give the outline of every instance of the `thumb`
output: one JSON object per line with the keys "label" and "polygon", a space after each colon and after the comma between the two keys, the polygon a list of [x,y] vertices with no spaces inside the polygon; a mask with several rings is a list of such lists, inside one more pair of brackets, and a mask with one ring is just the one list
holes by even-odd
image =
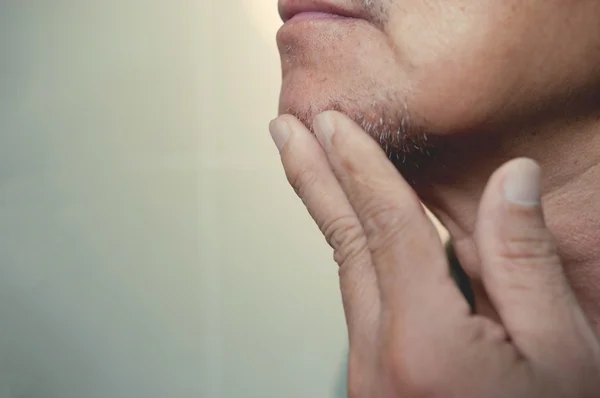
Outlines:
{"label": "thumb", "polygon": [[514,344],[526,358],[557,364],[567,348],[572,354],[588,346],[580,339],[595,338],[566,279],[553,237],[546,225],[541,205],[540,184],[540,167],[531,159],[519,158],[506,163],[492,175],[484,192],[480,205],[475,237],[481,260],[483,283],[502,321]]}

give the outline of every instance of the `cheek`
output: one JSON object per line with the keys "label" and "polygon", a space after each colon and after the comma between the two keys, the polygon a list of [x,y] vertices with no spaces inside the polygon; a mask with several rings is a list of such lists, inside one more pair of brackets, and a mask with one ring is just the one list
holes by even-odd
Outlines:
{"label": "cheek", "polygon": [[411,108],[427,121],[428,126],[437,133],[448,134],[471,129],[490,119],[496,110],[504,107],[506,101],[510,101],[512,91],[517,82],[519,67],[515,60],[519,60],[519,24],[503,6],[491,13],[490,5],[475,4],[464,5],[459,1],[433,8],[420,2],[420,7],[395,13],[389,21],[388,32],[400,54],[402,65],[408,78],[409,90],[408,96]]}

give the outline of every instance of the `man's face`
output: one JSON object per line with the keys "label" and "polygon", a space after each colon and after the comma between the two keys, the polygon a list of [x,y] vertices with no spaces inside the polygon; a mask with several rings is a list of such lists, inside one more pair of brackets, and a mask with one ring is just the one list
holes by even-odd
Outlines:
{"label": "man's face", "polygon": [[282,59],[283,81],[280,102],[280,113],[292,113],[309,125],[316,114],[328,109],[335,109],[346,113],[361,123],[366,130],[376,136],[384,134],[384,140],[412,133],[452,134],[494,127],[517,120],[525,123],[537,119],[540,113],[549,109],[566,109],[568,104],[589,103],[600,86],[600,0],[279,0],[279,7],[284,19],[301,10],[321,10],[361,16],[365,19],[333,18],[320,14],[301,14],[286,23],[278,33],[277,40]]}

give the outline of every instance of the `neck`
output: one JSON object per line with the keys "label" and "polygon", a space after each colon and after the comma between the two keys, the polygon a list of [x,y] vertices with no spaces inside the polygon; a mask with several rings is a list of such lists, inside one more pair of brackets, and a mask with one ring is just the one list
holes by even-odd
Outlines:
{"label": "neck", "polygon": [[542,168],[542,202],[547,223],[556,240],[566,274],[592,324],[600,332],[600,121],[597,116],[569,122],[553,123],[540,127],[519,130],[513,129],[513,133],[470,134],[441,140],[431,160],[419,164],[418,173],[411,172],[409,177],[421,199],[449,231],[459,260],[469,275],[477,281],[479,275],[478,254],[473,240],[475,223],[481,194],[492,172],[505,162],[516,157],[527,156],[537,161]]}

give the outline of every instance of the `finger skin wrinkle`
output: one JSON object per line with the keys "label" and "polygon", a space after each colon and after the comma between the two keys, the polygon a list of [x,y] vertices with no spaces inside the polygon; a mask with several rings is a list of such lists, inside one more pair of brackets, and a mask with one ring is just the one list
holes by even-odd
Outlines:
{"label": "finger skin wrinkle", "polygon": [[361,227],[354,215],[349,215],[331,220],[322,226],[322,230],[328,243],[334,250],[334,260],[340,268],[340,272],[344,269],[348,268],[350,264],[355,264],[361,262],[360,256],[364,256],[368,259],[369,257],[367,249],[367,240]]}
{"label": "finger skin wrinkle", "polygon": [[500,248],[499,255],[503,258],[510,261],[529,262],[531,266],[536,266],[536,264],[545,262],[552,259],[558,255],[554,241],[549,233],[540,233],[535,235],[518,237],[510,237],[500,240]]}
{"label": "finger skin wrinkle", "polygon": [[412,224],[411,217],[407,215],[393,206],[378,205],[365,209],[364,224],[365,232],[369,237],[369,248],[374,255],[378,253],[383,252],[402,241],[402,237],[406,234]]}
{"label": "finger skin wrinkle", "polygon": [[363,231],[354,214],[348,214],[324,220],[319,227],[323,234],[327,242],[335,251],[345,246],[351,245],[364,235]]}
{"label": "finger skin wrinkle", "polygon": [[312,188],[319,177],[318,172],[311,166],[305,166],[293,172],[288,172],[287,175],[288,181],[293,188],[296,194],[303,200],[306,196],[306,191]]}

